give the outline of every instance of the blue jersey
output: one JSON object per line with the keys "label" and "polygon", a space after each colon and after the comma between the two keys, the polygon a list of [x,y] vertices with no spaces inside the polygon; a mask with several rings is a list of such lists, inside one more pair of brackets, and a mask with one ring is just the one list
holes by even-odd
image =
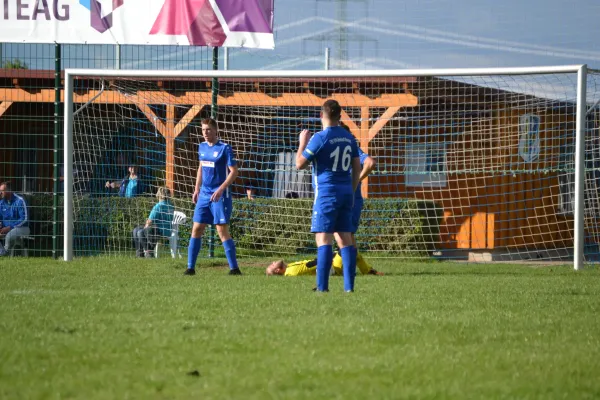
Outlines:
{"label": "blue jersey", "polygon": [[347,130],[339,126],[334,126],[317,133],[312,137],[302,154],[305,158],[313,163],[313,185],[316,197],[319,193],[333,193],[352,192],[352,179],[351,175],[352,165],[352,159],[359,156],[356,140]]}
{"label": "blue jersey", "polygon": [[[225,181],[229,173],[229,168],[237,165],[231,146],[219,140],[212,147],[206,142],[200,143],[199,148],[199,158],[202,170],[202,183],[200,193],[201,196],[211,196]],[[228,189],[223,196],[229,197]]]}

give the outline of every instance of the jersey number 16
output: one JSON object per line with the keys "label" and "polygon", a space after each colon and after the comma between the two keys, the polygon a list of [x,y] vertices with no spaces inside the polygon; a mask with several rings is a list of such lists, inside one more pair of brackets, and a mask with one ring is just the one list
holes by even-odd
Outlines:
{"label": "jersey number 16", "polygon": [[[342,155],[342,166],[341,164],[342,171],[348,171],[350,167],[351,163],[351,146],[347,145],[344,149]],[[340,151],[340,146],[337,146],[335,150],[330,154],[330,158],[334,158],[332,170],[334,172],[336,172],[338,167]]]}

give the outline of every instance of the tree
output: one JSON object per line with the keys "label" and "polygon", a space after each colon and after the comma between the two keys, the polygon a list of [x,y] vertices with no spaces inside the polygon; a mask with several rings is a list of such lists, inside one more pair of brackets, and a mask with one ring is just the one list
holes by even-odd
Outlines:
{"label": "tree", "polygon": [[23,61],[17,58],[12,60],[7,60],[2,63],[2,68],[7,69],[28,69],[28,65]]}

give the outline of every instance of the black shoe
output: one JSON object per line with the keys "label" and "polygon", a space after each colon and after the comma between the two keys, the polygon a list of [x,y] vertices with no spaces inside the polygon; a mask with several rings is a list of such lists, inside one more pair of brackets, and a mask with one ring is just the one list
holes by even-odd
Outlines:
{"label": "black shoe", "polygon": [[232,269],[229,271],[229,275],[242,275],[242,273],[239,268],[234,268],[236,269]]}
{"label": "black shoe", "polygon": [[329,290],[327,289],[323,291],[317,290],[317,287],[313,287],[312,290],[314,292],[321,292],[319,293],[329,292]]}
{"label": "black shoe", "polygon": [[183,274],[186,275],[195,275],[196,273],[195,274],[195,269],[186,269],[185,273]]}

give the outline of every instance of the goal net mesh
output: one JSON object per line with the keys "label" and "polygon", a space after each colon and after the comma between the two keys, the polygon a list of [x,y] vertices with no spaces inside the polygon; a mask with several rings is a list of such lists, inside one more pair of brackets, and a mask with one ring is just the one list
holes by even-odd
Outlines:
{"label": "goal net mesh", "polygon": [[[74,255],[110,254],[133,255],[132,230],[147,221],[158,187],[168,187],[176,210],[188,217],[178,228],[177,247],[185,258],[194,207],[192,199],[197,168],[202,119],[216,114],[220,139],[233,147],[241,173],[231,188],[234,199],[230,228],[240,256],[289,256],[317,254],[310,226],[313,191],[310,171],[297,171],[294,165],[299,133],[303,128],[315,132],[321,130],[320,107],[326,99],[337,99],[343,107],[342,121],[350,128],[361,148],[376,161],[375,170],[361,185],[365,201],[357,237],[359,250],[372,256],[408,259],[439,258],[476,261],[569,260],[573,253],[573,237],[576,101],[577,74],[559,74],[420,77],[273,78],[185,78],[174,75],[169,78],[76,78],[74,93]],[[598,74],[588,74],[588,111],[586,120],[585,227],[586,261],[595,261],[599,241],[600,115],[597,99]],[[201,256],[224,254],[217,235],[207,229]],[[132,166],[138,185],[126,188]],[[169,240],[163,237],[159,244],[168,255]]]}

